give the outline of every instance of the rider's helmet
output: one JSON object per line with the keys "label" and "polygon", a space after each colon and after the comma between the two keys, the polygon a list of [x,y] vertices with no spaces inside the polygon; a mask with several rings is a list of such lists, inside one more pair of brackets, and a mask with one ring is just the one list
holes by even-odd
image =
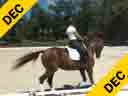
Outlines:
{"label": "rider's helmet", "polygon": [[74,24],[72,16],[71,18],[70,16],[68,20],[69,24]]}
{"label": "rider's helmet", "polygon": [[74,23],[73,20],[74,19],[70,16],[66,16],[65,19],[65,20],[67,23],[69,25]]}

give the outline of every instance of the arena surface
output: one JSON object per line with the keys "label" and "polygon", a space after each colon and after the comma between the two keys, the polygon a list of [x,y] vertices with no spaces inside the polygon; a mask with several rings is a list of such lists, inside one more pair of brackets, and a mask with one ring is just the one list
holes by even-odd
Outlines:
{"label": "arena surface", "polygon": [[[25,91],[29,89],[39,89],[38,77],[43,74],[44,70],[45,71],[42,65],[41,66],[40,56],[38,59],[35,63],[30,62],[25,66],[18,70],[13,72],[10,70],[14,63],[17,58],[29,52],[38,50],[45,49],[44,47],[23,47],[19,48],[0,48],[0,94],[13,92],[20,91]],[[127,46],[111,47],[105,46],[102,53],[101,58],[96,60],[96,63],[94,69],[94,78],[96,83],[101,77],[103,77],[106,73],[107,75],[108,70],[110,70],[113,64],[115,64],[124,54],[128,53],[128,48]],[[56,72],[54,79],[54,86],[56,87],[60,87],[64,85],[64,84],[68,84],[77,85],[81,80],[81,78],[78,71],[68,71],[58,70],[60,71]],[[44,85],[45,88],[48,88],[48,86],[46,82]]]}

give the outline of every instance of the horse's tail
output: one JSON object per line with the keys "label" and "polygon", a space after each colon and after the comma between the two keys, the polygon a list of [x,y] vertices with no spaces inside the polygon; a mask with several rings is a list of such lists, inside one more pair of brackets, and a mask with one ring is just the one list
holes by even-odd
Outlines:
{"label": "horse's tail", "polygon": [[33,52],[29,53],[21,57],[16,60],[16,64],[12,67],[12,70],[15,70],[23,66],[28,62],[32,60],[34,61],[37,60],[38,57],[40,53],[44,53],[44,51],[43,50],[39,50],[41,51]]}

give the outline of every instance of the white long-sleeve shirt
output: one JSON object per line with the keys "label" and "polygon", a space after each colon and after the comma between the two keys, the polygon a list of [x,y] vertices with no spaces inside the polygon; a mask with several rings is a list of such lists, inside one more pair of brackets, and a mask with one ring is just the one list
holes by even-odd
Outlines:
{"label": "white long-sleeve shirt", "polygon": [[75,36],[75,32],[77,32],[76,28],[72,25],[69,25],[66,31],[66,35],[67,34],[69,39],[72,40],[76,40],[78,38]]}

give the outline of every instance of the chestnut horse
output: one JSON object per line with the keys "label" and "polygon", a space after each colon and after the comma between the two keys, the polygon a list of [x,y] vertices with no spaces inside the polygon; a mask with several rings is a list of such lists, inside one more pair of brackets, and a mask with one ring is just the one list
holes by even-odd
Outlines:
{"label": "chestnut horse", "polygon": [[85,49],[87,53],[86,52],[85,60],[85,64],[80,64],[80,62],[78,61],[71,60],[67,51],[66,48],[56,48],[58,47],[49,48],[45,50],[41,50],[36,52],[32,52],[25,55],[18,59],[17,60],[16,66],[15,64],[12,69],[14,70],[19,68],[26,64],[28,62],[33,60],[34,61],[38,58],[39,54],[41,54],[42,52],[41,59],[42,63],[45,68],[46,71],[45,72],[39,79],[40,85],[41,83],[42,85],[47,78],[47,82],[51,89],[53,87],[52,80],[53,82],[53,77],[55,73],[59,68],[65,70],[77,70],[79,71],[83,81],[86,82],[87,79],[85,75],[85,69],[89,77],[89,79],[92,85],[93,83],[94,85],[93,74],[93,67],[95,62],[94,57],[94,50],[95,52],[94,48],[92,48],[91,44],[88,44],[87,46],[87,42],[85,42],[86,40],[85,39],[83,45],[87,47]]}

